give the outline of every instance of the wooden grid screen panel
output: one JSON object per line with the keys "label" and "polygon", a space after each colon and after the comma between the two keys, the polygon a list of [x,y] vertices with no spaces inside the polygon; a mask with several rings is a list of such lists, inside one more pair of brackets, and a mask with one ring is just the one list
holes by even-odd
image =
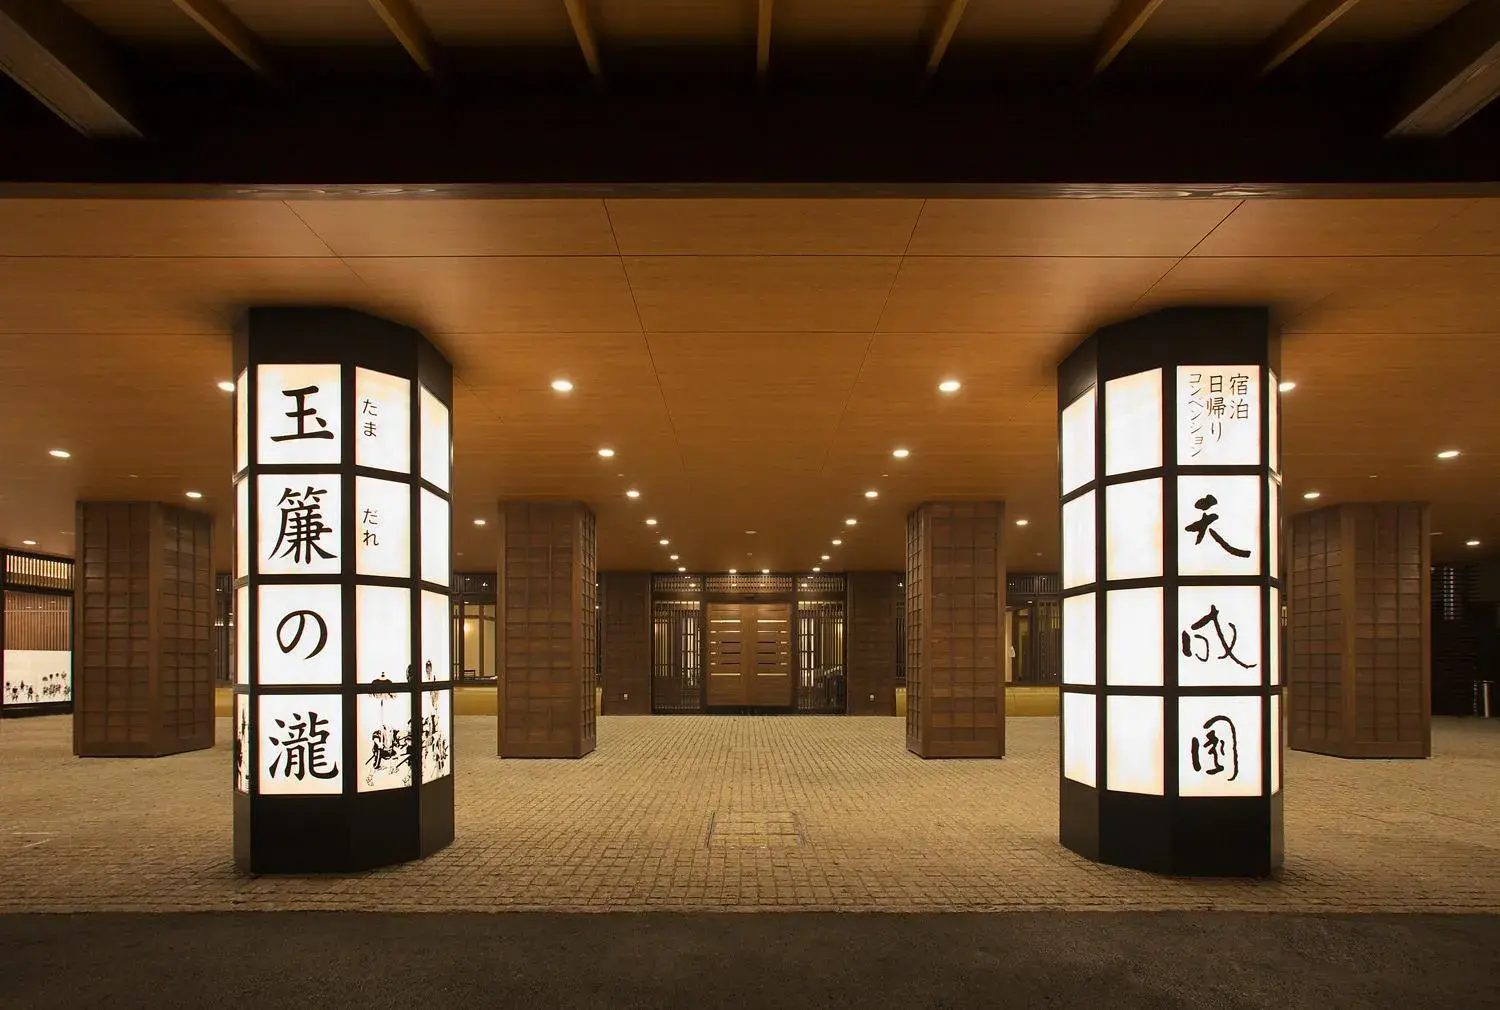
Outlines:
{"label": "wooden grid screen panel", "polygon": [[601,650],[603,677],[602,714],[649,714],[651,709],[652,645],[652,614],[651,577],[649,573],[607,572],[599,575],[600,605],[603,612]]}
{"label": "wooden grid screen panel", "polygon": [[1430,755],[1430,575],[1427,506],[1415,503],[1349,503],[1294,516],[1290,525],[1287,665],[1289,738],[1291,748],[1350,757],[1424,757]]}
{"label": "wooden grid screen panel", "polygon": [[905,577],[905,649],[906,655],[905,676],[907,691],[906,733],[908,750],[921,754],[924,738],[922,730],[924,709],[922,701],[923,686],[924,598],[927,565],[923,551],[928,539],[924,532],[925,516],[922,509],[910,513],[907,522],[907,565]]}
{"label": "wooden grid screen panel", "polygon": [[576,515],[579,569],[575,577],[578,588],[578,619],[580,623],[580,647],[577,672],[579,683],[578,707],[581,720],[581,753],[589,753],[597,744],[597,704],[596,700],[599,648],[597,541],[597,520],[592,510],[582,506]]}
{"label": "wooden grid screen panel", "polygon": [[212,747],[214,739],[213,674],[211,643],[213,611],[212,518],[183,508],[156,503],[81,502],[78,507],[77,525],[80,554],[77,595],[74,749],[79,756],[156,756]]}
{"label": "wooden grid screen panel", "polygon": [[[915,687],[908,669],[908,700],[909,722],[913,694],[917,696],[919,714],[916,753],[926,757],[1001,757],[1004,751],[1004,629],[1005,577],[1002,544],[1003,503],[994,502],[926,502],[917,509],[921,583],[917,588],[921,626],[919,631],[908,630],[908,639],[919,638],[920,672]],[[908,571],[908,588],[915,581]]]}
{"label": "wooden grid screen panel", "polygon": [[900,625],[900,614],[905,604],[902,572],[852,572],[847,574],[847,713],[854,715],[894,715],[896,711],[895,689],[901,666],[900,652],[904,647]]}
{"label": "wooden grid screen panel", "polygon": [[580,502],[512,502],[503,503],[502,553],[497,576],[500,586],[498,610],[502,628],[498,650],[499,753],[503,757],[580,757],[594,748],[594,518],[592,512]]}

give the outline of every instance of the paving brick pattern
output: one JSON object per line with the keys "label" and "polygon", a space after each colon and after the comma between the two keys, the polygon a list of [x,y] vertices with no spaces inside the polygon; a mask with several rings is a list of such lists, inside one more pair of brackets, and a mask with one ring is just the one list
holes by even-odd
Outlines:
{"label": "paving brick pattern", "polygon": [[1057,723],[1052,719],[1012,719],[1005,760],[923,761],[905,752],[903,723],[891,718],[602,717],[598,751],[579,761],[502,761],[493,756],[494,720],[461,716],[457,721],[457,839],[452,847],[422,862],[361,874],[300,879],[248,877],[232,864],[229,727],[221,718],[215,750],[157,759],[74,759],[66,716],[0,723],[0,911],[271,909],[467,910],[766,909],[925,910],[1023,909],[1500,910],[1500,722],[1436,720],[1433,758],[1425,761],[1351,761],[1296,753],[1287,758],[1286,868],[1271,881],[1180,880],[1091,864],[1056,843]]}

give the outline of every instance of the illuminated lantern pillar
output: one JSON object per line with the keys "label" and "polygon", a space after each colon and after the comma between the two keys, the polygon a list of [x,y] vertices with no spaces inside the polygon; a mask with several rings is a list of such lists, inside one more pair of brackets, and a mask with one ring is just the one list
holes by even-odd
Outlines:
{"label": "illuminated lantern pillar", "polygon": [[450,582],[451,366],[418,331],[348,309],[263,308],[248,311],[235,337],[235,592],[237,655],[234,718],[234,844],[237,864],[253,873],[337,872],[380,866],[425,856],[450,844],[454,831]]}
{"label": "illuminated lantern pillar", "polygon": [[1282,863],[1279,505],[1278,345],[1265,309],[1184,308],[1161,311],[1096,331],[1059,366],[1063,620],[1060,834],[1063,845],[1095,861],[1173,874],[1264,875]]}

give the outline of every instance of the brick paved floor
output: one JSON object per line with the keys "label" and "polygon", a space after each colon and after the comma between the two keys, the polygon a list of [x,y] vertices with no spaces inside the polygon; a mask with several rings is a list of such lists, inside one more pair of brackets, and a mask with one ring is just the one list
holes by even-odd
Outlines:
{"label": "brick paved floor", "polygon": [[1057,727],[1053,719],[1010,719],[1009,757],[1001,761],[924,762],[905,752],[900,719],[611,716],[600,720],[598,751],[582,761],[501,761],[493,756],[493,720],[479,716],[458,719],[457,842],[420,863],[355,875],[290,880],[241,876],[231,861],[228,723],[221,719],[217,749],[156,760],[76,759],[70,755],[70,722],[56,717],[0,723],[0,911],[260,909],[485,910],[523,909],[1082,909],[1441,910],[1500,911],[1500,722],[1436,720],[1433,760],[1400,762],[1351,761],[1291,753],[1287,764],[1286,866],[1275,881],[1183,881],[1090,864],[1056,843]]}

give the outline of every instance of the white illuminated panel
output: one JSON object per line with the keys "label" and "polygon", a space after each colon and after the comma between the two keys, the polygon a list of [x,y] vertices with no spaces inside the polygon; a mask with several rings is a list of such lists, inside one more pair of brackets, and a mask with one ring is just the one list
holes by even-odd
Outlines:
{"label": "white illuminated panel", "polygon": [[1280,399],[1279,382],[1276,372],[1268,371],[1268,440],[1267,451],[1269,466],[1273,473],[1280,474],[1280,460],[1279,403]]}
{"label": "white illuminated panel", "polygon": [[355,480],[355,549],[357,574],[407,579],[410,575],[411,559],[411,489],[407,483],[358,476]]}
{"label": "white illuminated panel", "polygon": [[1092,387],[1063,410],[1061,425],[1061,461],[1062,493],[1067,494],[1095,478],[1096,391]]}
{"label": "white illuminated panel", "polygon": [[1106,682],[1111,686],[1162,686],[1163,679],[1163,590],[1159,587],[1125,590],[1113,590],[1107,593],[1107,623]]}
{"label": "white illuminated panel", "polygon": [[1179,699],[1178,755],[1179,795],[1193,797],[1218,796],[1259,796],[1261,791],[1261,750],[1260,699],[1253,696],[1198,697],[1187,696]]}
{"label": "white illuminated panel", "polygon": [[448,408],[425,388],[420,388],[421,449],[420,474],[422,478],[445,492],[450,490],[451,458],[450,418]]}
{"label": "white illuminated panel", "polygon": [[342,793],[344,776],[342,708],[342,696],[338,694],[260,695],[258,701],[259,791],[265,795],[336,794]]}
{"label": "white illuminated panel", "polygon": [[1280,495],[1281,489],[1279,481],[1273,478],[1269,481],[1268,492],[1268,508],[1269,520],[1268,571],[1271,576],[1279,578],[1281,574],[1280,535],[1281,516],[1280,505]]}
{"label": "white illuminated panel", "polygon": [[233,717],[234,721],[234,778],[236,791],[244,793],[249,792],[249,735],[248,718],[249,696],[237,693],[234,697]]}
{"label": "white illuminated panel", "polygon": [[3,655],[4,675],[0,685],[6,706],[65,703],[72,700],[72,652],[68,650],[34,650],[6,649]]}
{"label": "white illuminated panel", "polygon": [[1108,381],[1105,388],[1105,475],[1113,475],[1162,466],[1162,370],[1155,369]]}
{"label": "white illuminated panel", "polygon": [[434,781],[452,773],[452,692],[448,690],[422,691],[421,759],[422,763],[422,782]]}
{"label": "white illuminated panel", "polygon": [[1064,598],[1062,606],[1062,679],[1065,684],[1094,684],[1096,679],[1096,594],[1090,593],[1078,596]]}
{"label": "white illuminated panel", "polygon": [[1269,698],[1270,710],[1270,728],[1271,732],[1270,749],[1270,792],[1274,794],[1282,789],[1281,764],[1282,731],[1280,698],[1279,694]]}
{"label": "white illuminated panel", "polygon": [[342,595],[339,585],[259,585],[258,684],[265,685],[339,684],[342,680]]}
{"label": "white illuminated panel", "polygon": [[236,544],[235,551],[235,577],[239,578],[248,575],[250,555],[249,516],[249,489],[252,482],[247,478],[239,481],[235,486],[236,504],[235,527]]}
{"label": "white illuminated panel", "polygon": [[358,723],[357,753],[360,764],[357,780],[358,791],[365,792],[406,787],[412,785],[412,727],[410,694],[359,695],[356,706]]}
{"label": "white illuminated panel", "polygon": [[1063,767],[1065,777],[1092,787],[1097,785],[1096,764],[1097,743],[1096,734],[1096,700],[1094,695],[1063,692]]}
{"label": "white illuminated panel", "polygon": [[1261,573],[1260,513],[1261,478],[1252,476],[1213,476],[1190,475],[1177,478],[1177,543],[1180,574],[1217,576],[1256,575]]}
{"label": "white illuminated panel", "polygon": [[235,473],[243,471],[248,464],[248,370],[241,372],[235,381]]}
{"label": "white illuminated panel", "polygon": [[1164,793],[1164,703],[1161,697],[1111,696],[1106,698],[1106,784],[1109,791],[1156,795]]}
{"label": "white illuminated panel", "polygon": [[1178,463],[1188,465],[1256,465],[1260,463],[1260,366],[1184,365],[1177,368],[1177,425]]}
{"label": "white illuminated panel", "polygon": [[405,683],[410,680],[411,654],[411,590],[397,587],[359,585],[355,589],[356,611],[356,678],[358,683],[369,684],[383,680],[394,683]]}
{"label": "white illuminated panel", "polygon": [[423,581],[448,586],[450,578],[450,508],[448,503],[431,492],[423,490],[421,496],[421,575]]}
{"label": "white illuminated panel", "polygon": [[341,458],[341,368],[335,364],[276,364],[258,366],[256,463],[263,464],[338,464]]}
{"label": "white illuminated panel", "polygon": [[236,682],[240,684],[249,684],[250,644],[252,636],[249,613],[249,590],[247,586],[240,586],[235,591],[234,615],[236,646]]}
{"label": "white illuminated panel", "polygon": [[1162,544],[1162,479],[1154,478],[1106,487],[1106,562],[1107,578],[1111,580],[1160,577],[1163,569]]}
{"label": "white illuminated panel", "polygon": [[1094,491],[1090,491],[1062,506],[1063,546],[1063,558],[1062,575],[1064,590],[1095,581],[1095,516]]}
{"label": "white illuminated panel", "polygon": [[1269,604],[1270,656],[1269,684],[1273,686],[1281,684],[1281,606],[1279,590],[1272,588],[1269,592],[1270,606]]}
{"label": "white illuminated panel", "polygon": [[1261,684],[1261,589],[1254,586],[1229,586],[1225,587],[1180,587],[1178,591],[1178,680],[1182,687],[1251,686]]}
{"label": "white illuminated panel", "polygon": [[341,480],[338,474],[287,474],[257,476],[257,538],[252,548],[257,560],[257,569],[260,574],[338,575],[341,570]]}
{"label": "white illuminated panel", "polygon": [[422,668],[421,679],[426,682],[451,680],[452,646],[451,638],[453,631],[450,599],[446,595],[424,591],[421,595],[421,623],[420,627]]}
{"label": "white illuminated panel", "polygon": [[356,368],[354,416],[355,461],[357,465],[406,474],[410,472],[411,439],[410,428],[410,380],[369,369]]}

